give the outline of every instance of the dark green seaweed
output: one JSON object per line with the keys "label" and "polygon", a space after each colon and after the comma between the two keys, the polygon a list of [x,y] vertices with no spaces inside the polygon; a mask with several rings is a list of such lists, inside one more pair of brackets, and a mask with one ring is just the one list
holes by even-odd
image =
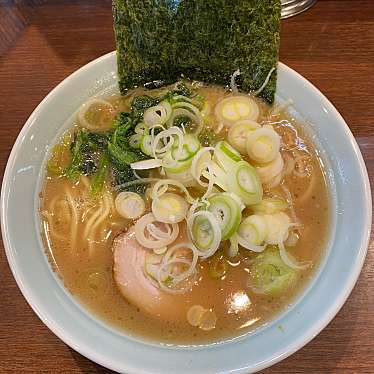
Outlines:
{"label": "dark green seaweed", "polygon": [[[247,92],[259,89],[262,85],[271,69],[277,65],[279,48],[280,11],[281,7],[280,0],[132,0],[113,0],[114,23],[117,46],[120,91],[124,94],[127,89],[154,81],[158,82],[171,83],[180,79],[182,75],[186,78],[224,85],[229,84],[231,74],[239,68],[242,74],[236,79],[240,89]],[[276,72],[274,72],[269,82],[260,95],[272,104],[276,88]]]}
{"label": "dark green seaweed", "polygon": [[173,17],[173,11],[171,5],[172,1],[166,0],[113,0],[113,12],[118,55],[118,71],[120,78],[119,84],[121,92],[125,92],[127,88],[132,88],[136,85],[141,85],[147,82],[162,80],[168,80],[175,74],[174,67],[174,34],[170,27],[170,21]]}

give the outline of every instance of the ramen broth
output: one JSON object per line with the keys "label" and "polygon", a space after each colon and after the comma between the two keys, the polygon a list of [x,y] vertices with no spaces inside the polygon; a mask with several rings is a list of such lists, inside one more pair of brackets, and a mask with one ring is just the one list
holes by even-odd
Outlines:
{"label": "ramen broth", "polygon": [[[298,281],[281,296],[267,296],[254,293],[248,286],[248,267],[256,254],[241,247],[238,256],[225,259],[227,266],[225,273],[219,278],[213,278],[208,274],[213,258],[198,262],[198,284],[193,287],[191,292],[175,295],[176,301],[185,303],[186,311],[196,303],[214,311],[217,319],[215,328],[208,331],[191,326],[184,315],[179,322],[169,322],[148,314],[126,300],[120,292],[113,277],[113,239],[133,225],[133,221],[124,219],[114,209],[114,200],[117,193],[108,182],[100,198],[91,199],[89,188],[89,177],[82,176],[74,182],[64,177],[47,174],[41,194],[41,214],[43,226],[43,236],[49,259],[68,290],[95,316],[125,333],[164,343],[203,343],[222,340],[244,334],[267,322],[289,307],[313,276],[323,254],[329,230],[329,196],[322,162],[316,149],[303,131],[303,127],[284,110],[271,114],[272,108],[258,99],[261,111],[258,122],[271,124],[282,138],[281,154],[286,163],[300,153],[298,166],[299,170],[284,176],[283,183],[274,188],[264,189],[264,196],[280,196],[286,199],[292,199],[293,208],[286,211],[291,217],[295,214],[299,223],[298,231],[299,239],[296,245],[290,252],[300,262],[311,261],[311,266],[299,271]],[[205,85],[197,90],[213,108],[220,99],[229,94],[227,89]],[[144,93],[142,89],[136,89],[124,97],[112,96],[108,98],[117,112],[129,109],[131,98]],[[216,258],[226,253],[228,243],[222,242]],[[87,241],[87,224],[96,231],[94,237]],[[69,204],[75,204],[78,213],[72,216]],[[100,219],[102,211],[108,211],[104,219]],[[226,137],[224,129],[220,134],[222,138]],[[149,199],[145,208],[150,209]],[[72,230],[71,220],[76,224]]]}

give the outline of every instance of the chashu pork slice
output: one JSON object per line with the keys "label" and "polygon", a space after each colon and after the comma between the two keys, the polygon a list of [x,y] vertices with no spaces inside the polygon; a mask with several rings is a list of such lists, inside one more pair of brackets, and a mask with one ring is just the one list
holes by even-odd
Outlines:
{"label": "chashu pork slice", "polygon": [[132,227],[125,233],[119,235],[114,241],[113,247],[114,259],[114,279],[121,293],[126,300],[143,311],[154,317],[175,322],[185,320],[187,311],[190,306],[186,299],[186,294],[180,295],[170,294],[158,288],[157,284],[151,281],[145,273],[144,268],[146,254],[151,252],[136,241],[134,228]]}

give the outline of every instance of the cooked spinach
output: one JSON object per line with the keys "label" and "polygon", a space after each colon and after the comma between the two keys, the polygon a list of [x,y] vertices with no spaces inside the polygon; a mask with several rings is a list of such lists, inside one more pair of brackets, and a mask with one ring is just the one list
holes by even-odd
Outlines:
{"label": "cooked spinach", "polygon": [[97,169],[95,159],[97,158],[95,153],[99,148],[98,144],[93,141],[89,133],[85,129],[80,129],[75,135],[74,139],[70,146],[71,154],[71,160],[70,164],[66,167],[64,171],[64,175],[73,180],[77,179],[80,174],[87,175],[94,173]]}
{"label": "cooked spinach", "polygon": [[143,118],[144,111],[149,108],[158,104],[159,100],[157,98],[145,95],[143,96],[138,96],[133,99],[131,106],[131,116],[133,120],[138,122],[139,121]]}
{"label": "cooked spinach", "polygon": [[135,127],[137,122],[132,119],[131,113],[125,112],[121,112],[117,117],[113,124],[114,132],[112,138],[118,136],[125,136],[130,133]]}
{"label": "cooked spinach", "polygon": [[91,182],[91,192],[93,196],[97,196],[100,192],[102,192],[107,175],[108,170],[109,166],[109,158],[106,152],[104,152],[101,157],[100,160],[99,164],[98,169]]}
{"label": "cooked spinach", "polygon": [[182,82],[178,82],[173,90],[169,91],[165,96],[165,98],[172,97],[178,95],[186,96],[187,97],[191,97],[196,95],[195,91],[190,87],[186,85],[186,84]]}
{"label": "cooked spinach", "polygon": [[139,151],[130,148],[130,146],[126,147],[122,147],[114,143],[108,143],[108,150],[111,161],[114,164],[118,170],[122,170],[132,163],[138,161],[145,159],[147,157]]}
{"label": "cooked spinach", "polygon": [[[178,101],[180,95],[189,97],[198,106],[202,106],[204,102],[203,98],[197,95],[196,91],[183,83],[178,83],[173,90],[161,92],[157,98],[145,95],[135,97],[132,102],[130,112],[120,112],[114,121],[110,130],[105,132],[91,132],[83,128],[76,130],[72,141],[64,140],[56,146],[48,165],[49,171],[55,175],[63,175],[73,180],[77,180],[80,175],[91,175],[91,191],[94,196],[98,195],[103,189],[105,181],[111,178],[111,183],[117,186],[137,179],[129,164],[149,158],[141,150],[132,148],[129,143],[129,139],[135,132],[136,125],[143,120],[144,111],[162,101],[167,99],[171,103]],[[146,185],[134,185],[125,190],[144,193]],[[183,124],[188,127],[190,120],[182,116],[176,119],[175,124],[179,125]],[[62,154],[65,150],[68,154],[68,167],[64,162]],[[157,128],[154,132],[156,136],[161,129]]]}
{"label": "cooked spinach", "polygon": [[91,190],[94,195],[98,194],[102,190],[107,174],[107,170],[111,167],[117,170],[126,170],[130,163],[147,158],[142,152],[132,149],[129,144],[129,136],[133,134],[137,121],[133,112],[130,113],[122,112],[117,117],[113,125],[113,130],[103,133],[96,133],[90,132],[85,129],[80,129],[75,133],[73,141],[70,145],[71,159],[70,163],[64,170],[63,174],[70,179],[75,180],[81,175],[89,175],[94,174],[91,183]]}
{"label": "cooked spinach", "polygon": [[133,112],[130,113],[122,112],[117,118],[115,122],[114,131],[109,138],[107,145],[107,148],[111,162],[114,164],[117,169],[122,170],[127,167],[130,163],[144,159],[145,155],[138,151],[130,147],[129,142],[129,137],[134,133],[134,129],[139,119],[134,119],[135,116]]}
{"label": "cooked spinach", "polygon": [[121,186],[128,182],[129,182],[133,181],[137,179],[133,172],[133,171],[130,166],[126,166],[126,167],[120,170],[115,168],[112,169],[114,185],[117,186],[118,190],[121,191],[127,191],[134,192],[142,194],[146,191],[147,185],[143,184],[138,184],[124,188],[122,187]]}
{"label": "cooked spinach", "polygon": [[[241,73],[237,80],[240,88],[245,91],[254,91],[261,87],[271,69],[277,65],[279,45],[280,13],[281,5],[279,0],[142,0],[113,0],[114,25],[117,45],[120,91],[125,93],[127,89],[153,81],[159,80],[169,83],[179,80],[182,74],[187,78],[226,85],[229,81],[232,73],[239,68]],[[269,102],[273,102],[276,86],[276,73],[273,73],[269,82],[260,95]]]}
{"label": "cooked spinach", "polygon": [[108,139],[108,133],[100,133],[88,132],[86,133],[87,139],[87,144],[88,150],[94,151],[101,150],[105,149],[107,145]]}

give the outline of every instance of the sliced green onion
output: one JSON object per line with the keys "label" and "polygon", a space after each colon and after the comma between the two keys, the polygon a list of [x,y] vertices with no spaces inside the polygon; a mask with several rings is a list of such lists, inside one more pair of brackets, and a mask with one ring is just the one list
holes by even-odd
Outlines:
{"label": "sliced green onion", "polygon": [[261,202],[261,203],[254,205],[251,206],[252,211],[256,214],[272,214],[277,213],[281,211],[283,211],[289,208],[288,204],[284,199],[280,198],[274,198],[276,197],[272,198],[264,198]]}
{"label": "sliced green onion", "polygon": [[256,169],[260,177],[262,183],[267,184],[271,183],[277,176],[281,175],[284,166],[284,162],[280,152],[278,152],[278,154],[274,160],[264,165],[256,167]]}
{"label": "sliced green onion", "polygon": [[204,331],[209,331],[214,329],[216,325],[217,319],[216,313],[212,310],[206,310],[203,314],[201,318],[199,328],[203,330]]}
{"label": "sliced green onion", "polygon": [[167,169],[165,169],[166,176],[169,180],[170,179],[176,180],[180,182],[186,187],[193,187],[197,185],[195,179],[192,175],[190,169],[188,168],[187,170],[180,172],[175,173],[171,172]]}
{"label": "sliced green onion", "polygon": [[166,124],[168,128],[174,126],[174,123],[177,118],[187,118],[194,124],[195,124],[199,125],[198,130],[196,133],[196,135],[200,132],[201,118],[200,118],[190,111],[186,109],[182,108],[176,108],[178,109],[173,109],[172,115],[171,116],[167,124]]}
{"label": "sliced green onion", "polygon": [[177,127],[171,127],[170,129],[164,130],[155,136],[153,141],[152,148],[152,155],[156,158],[157,154],[162,155],[171,150],[174,143],[178,140],[178,153],[182,153],[184,133]]}
{"label": "sliced green onion", "polygon": [[184,193],[186,201],[190,204],[194,204],[196,201],[190,194],[186,187],[180,182],[176,180],[170,179],[159,179],[154,185],[152,189],[152,196],[151,194],[152,199],[156,199],[159,197],[168,190],[169,186],[169,185],[174,186],[178,188]]}
{"label": "sliced green onion", "polygon": [[130,165],[133,170],[145,170],[157,168],[161,166],[162,166],[162,160],[156,159],[150,159],[148,160],[144,160],[132,163]]}
{"label": "sliced green onion", "polygon": [[129,145],[133,148],[137,149],[140,148],[140,145],[142,141],[142,135],[140,134],[135,134],[131,136],[129,140]]}
{"label": "sliced green onion", "polygon": [[239,196],[238,197],[235,193],[231,192],[226,192],[228,193],[224,193],[226,194],[230,196],[230,197],[236,201],[240,208],[241,213],[245,208],[245,206]]}
{"label": "sliced green onion", "polygon": [[272,128],[264,127],[255,130],[248,135],[246,144],[247,152],[250,158],[255,161],[262,164],[271,162],[276,158],[279,153],[280,147],[280,137]]}
{"label": "sliced green onion", "polygon": [[66,132],[61,142],[55,145],[52,149],[51,155],[48,161],[47,166],[48,172],[49,172],[55,175],[63,175],[65,169],[68,165],[70,161],[71,155],[70,147],[71,139],[71,134]]}
{"label": "sliced green onion", "polygon": [[171,104],[166,101],[164,101],[159,104],[148,109],[144,112],[144,117],[143,115],[144,123],[149,127],[151,127],[164,124],[169,120],[172,113],[172,109]]}
{"label": "sliced green onion", "polygon": [[174,193],[165,193],[152,201],[152,212],[157,220],[161,222],[168,223],[177,223],[183,221],[186,217],[188,209],[188,205],[184,198]]}
{"label": "sliced green onion", "polygon": [[158,255],[162,255],[162,254],[166,253],[167,249],[168,249],[166,245],[165,247],[157,248],[153,249],[153,252]]}
{"label": "sliced green onion", "polygon": [[203,175],[206,177],[203,173],[207,170],[208,166],[212,163],[211,162],[212,155],[209,153],[215,149],[211,147],[202,147],[193,158],[191,168],[191,173],[199,185],[205,187],[209,186],[207,185],[209,184],[201,180],[201,176]]}
{"label": "sliced green onion", "polygon": [[208,211],[198,211],[190,216],[187,222],[188,231],[192,242],[198,250],[200,256],[206,258],[214,254],[217,250],[219,246],[221,239],[221,231],[218,223],[216,219],[213,214]]}
{"label": "sliced green onion", "polygon": [[283,242],[287,239],[291,225],[291,221],[287,214],[283,212],[273,214],[265,215],[261,216],[265,219],[268,230],[266,241],[269,244],[277,245],[278,243]]}
{"label": "sliced green onion", "polygon": [[194,114],[199,120],[199,124],[200,123],[202,122],[202,118],[200,110],[194,105],[191,103],[183,101],[179,101],[173,104],[172,105],[173,110],[182,108],[187,110]]}
{"label": "sliced green onion", "polygon": [[203,122],[203,118],[200,111],[196,106],[189,102],[183,101],[178,101],[171,105],[173,110],[170,118],[169,118],[167,126],[169,127],[173,126],[176,118],[181,117],[188,118],[193,124],[198,125],[197,131],[195,132],[196,136],[201,130],[201,125]]}
{"label": "sliced green onion", "polygon": [[169,170],[165,168],[165,173],[167,178],[176,180],[176,181],[180,182],[186,187],[196,187],[196,182],[194,177],[192,176],[191,171],[188,167],[185,171],[182,171],[178,173],[173,173]]}
{"label": "sliced green onion", "polygon": [[238,232],[238,235],[242,238],[247,242],[256,246],[261,246],[266,239],[268,232],[268,228],[265,220],[263,216],[256,215],[252,215],[244,219],[240,225]]}
{"label": "sliced green onion", "polygon": [[187,160],[181,161],[176,160],[173,156],[172,152],[170,151],[163,156],[162,162],[163,160],[163,165],[166,171],[172,173],[177,174],[182,173],[188,170],[190,167],[192,163],[192,158],[188,158]]}
{"label": "sliced green onion", "polygon": [[205,218],[201,217],[197,217],[194,222],[192,229],[193,240],[197,247],[202,250],[207,250],[212,244],[214,240],[214,236],[212,227],[209,220]]}
{"label": "sliced green onion", "polygon": [[237,256],[239,252],[239,247],[238,236],[239,235],[235,234],[230,238],[230,246],[228,250],[228,255],[229,257],[233,257]]}
{"label": "sliced green onion", "polygon": [[221,231],[222,240],[229,239],[237,230],[240,224],[241,218],[241,211],[240,206],[227,192],[222,194],[216,194],[209,198],[209,206],[208,210],[214,215],[216,219],[219,224]]}
{"label": "sliced green onion", "polygon": [[79,110],[78,115],[78,120],[80,126],[94,132],[106,131],[112,123],[115,116],[115,112],[114,108],[112,104],[104,100],[96,98],[93,98],[84,103]]}
{"label": "sliced green onion", "polygon": [[192,155],[184,145],[181,152],[179,152],[177,148],[173,148],[171,151],[171,154],[174,159],[180,161],[185,161],[189,159],[193,156],[193,153]]}
{"label": "sliced green onion", "polygon": [[227,182],[228,190],[236,194],[247,205],[251,205],[260,203],[263,193],[261,182],[257,173],[255,169],[245,161],[240,161],[233,166],[232,170],[228,172],[227,178]]}
{"label": "sliced green onion", "polygon": [[254,99],[249,96],[241,95],[236,96],[231,96],[226,98],[222,100],[217,104],[215,109],[215,113],[217,120],[225,126],[230,127],[236,122],[240,120],[249,119],[255,121],[258,119],[260,111],[259,107]]}
{"label": "sliced green onion", "polygon": [[297,282],[298,273],[283,262],[277,250],[271,247],[257,256],[251,263],[249,269],[250,278],[249,281],[249,286],[253,292],[270,296],[277,296],[285,292]]}
{"label": "sliced green onion", "polygon": [[[226,192],[228,190],[227,183],[227,175],[225,171],[219,166],[214,162],[211,162],[209,166],[211,170],[214,177],[214,184],[215,184]],[[205,178],[209,178],[209,173],[205,170],[202,174]]]}
{"label": "sliced green onion", "polygon": [[293,256],[288,253],[285,247],[283,242],[279,242],[281,243],[278,243],[279,253],[282,260],[286,265],[295,270],[302,270],[307,268],[311,266],[311,262],[310,261],[306,262],[298,262]]}
{"label": "sliced green onion", "polygon": [[[176,224],[168,224],[158,222],[152,212],[144,215],[136,222],[135,227],[135,236],[139,244],[147,248],[154,249],[159,249],[164,247],[174,242],[179,234],[179,226]],[[156,227],[157,221],[158,225],[164,227],[167,231],[161,230],[157,225]],[[145,231],[148,231],[146,236]]]}
{"label": "sliced green onion", "polygon": [[176,139],[172,147],[172,153],[173,157],[179,161],[183,161],[188,159],[194,156],[199,150],[201,146],[199,141],[197,137],[195,135],[191,134],[185,134],[183,140],[183,147],[181,153],[179,150],[179,139]]}
{"label": "sliced green onion", "polygon": [[295,231],[291,231],[287,239],[284,243],[284,245],[289,246],[287,247],[292,247],[296,246],[297,242],[298,242],[300,237],[299,238],[299,233]]}
{"label": "sliced green onion", "polygon": [[197,327],[200,325],[203,314],[205,313],[207,309],[206,309],[200,305],[194,305],[188,309],[187,315],[187,319],[188,323],[192,326]]}
{"label": "sliced green onion", "polygon": [[227,172],[234,167],[234,165],[238,162],[242,160],[242,159],[239,153],[228,143],[224,141],[220,141],[215,147],[214,154],[213,158],[215,162]]}
{"label": "sliced green onion", "polygon": [[135,129],[134,129],[136,134],[145,135],[149,133],[149,127],[143,122],[141,122],[136,125]]}
{"label": "sliced green onion", "polygon": [[242,120],[237,122],[229,129],[228,136],[228,142],[237,150],[242,153],[246,153],[246,148],[247,138],[250,133],[260,127],[260,126],[256,121],[248,120]]}
{"label": "sliced green onion", "polygon": [[127,219],[136,219],[143,215],[145,211],[145,203],[143,198],[139,194],[132,192],[122,192],[117,195],[115,202],[115,206],[118,213],[123,217]]}
{"label": "sliced green onion", "polygon": [[150,253],[146,255],[145,262],[145,274],[146,274],[152,278],[153,280],[157,281],[157,277],[163,256],[158,254]]}
{"label": "sliced green onion", "polygon": [[183,293],[187,290],[181,287],[183,282],[196,272],[196,266],[198,258],[198,254],[196,248],[189,243],[180,243],[168,249],[164,256],[157,276],[158,282],[162,290],[174,294]]}
{"label": "sliced green onion", "polygon": [[152,154],[153,139],[151,135],[144,135],[141,140],[140,147],[141,151],[145,154],[149,156],[153,155]]}
{"label": "sliced green onion", "polygon": [[197,137],[197,136],[190,134],[186,134],[184,138],[184,143],[191,154],[196,154],[199,150],[201,147],[201,145]]}

